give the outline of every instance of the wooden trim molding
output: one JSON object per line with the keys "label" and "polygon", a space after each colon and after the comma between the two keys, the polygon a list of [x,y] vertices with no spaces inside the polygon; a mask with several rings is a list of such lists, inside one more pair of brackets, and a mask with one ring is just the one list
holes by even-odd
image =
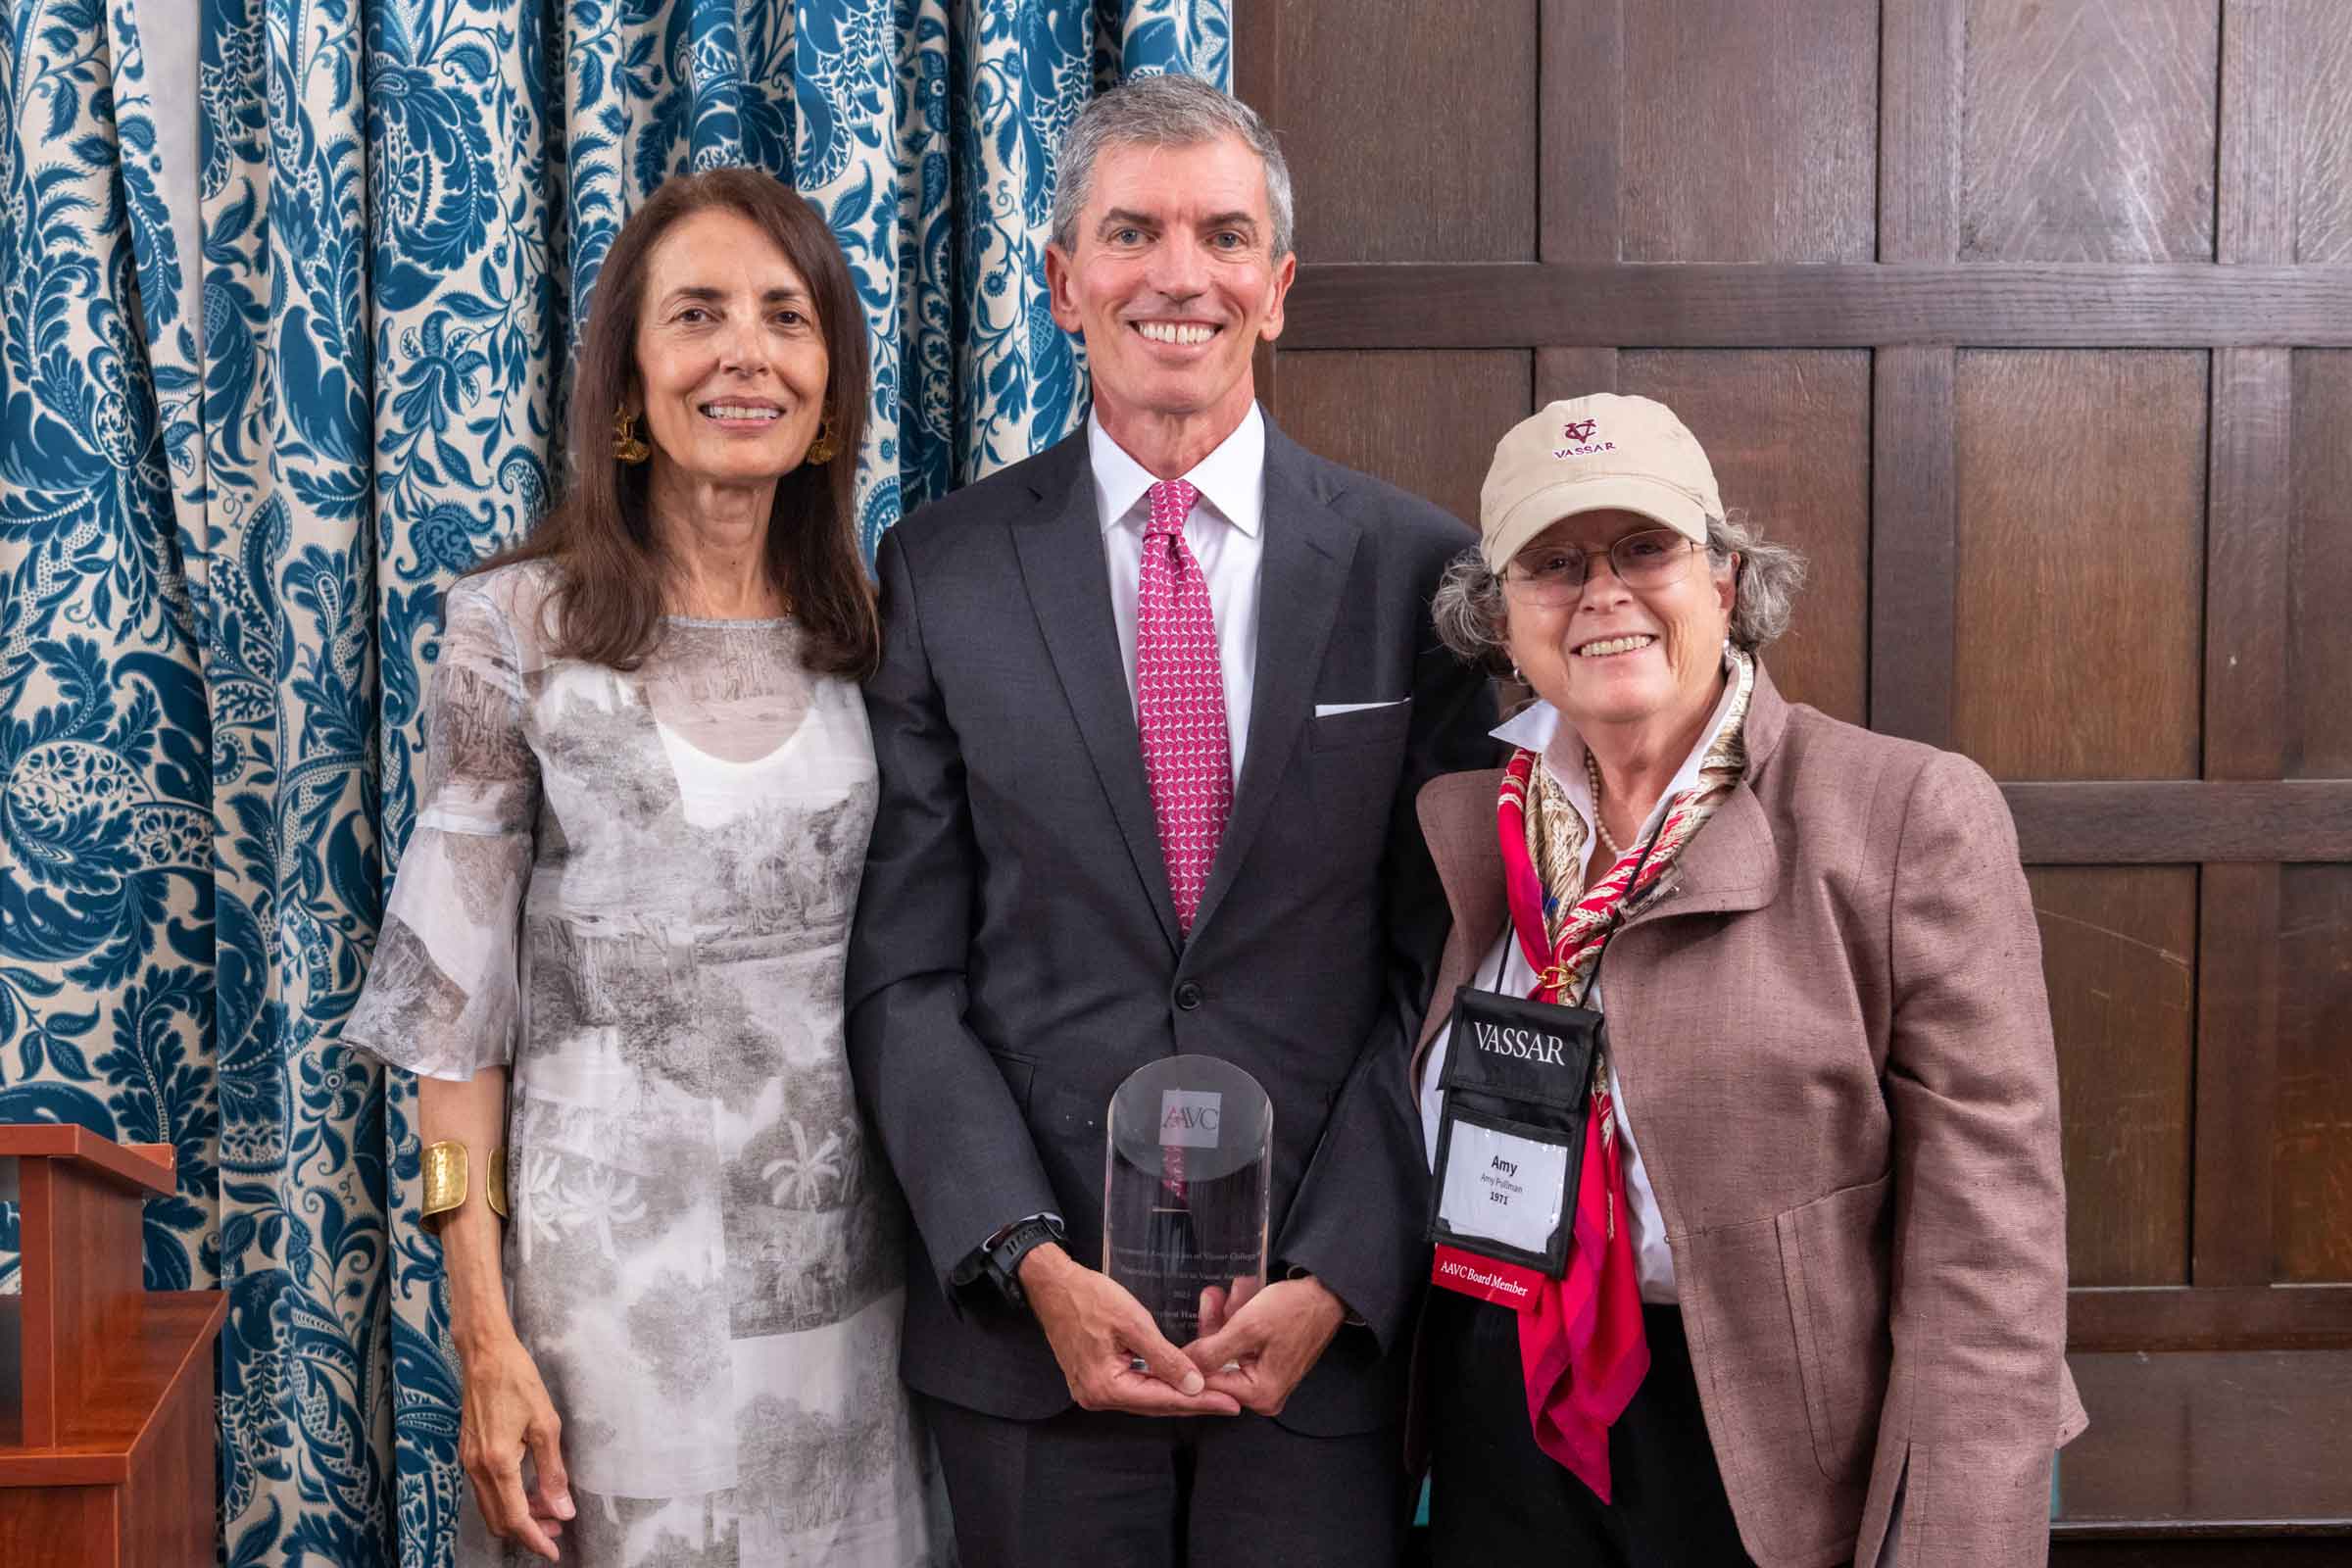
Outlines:
{"label": "wooden trim molding", "polygon": [[2225,862],[2328,862],[2352,859],[2352,780],[2014,782],[2001,785],[2018,829],[2022,858],[2028,864],[2113,864]]}
{"label": "wooden trim molding", "polygon": [[2292,361],[2288,350],[2229,348],[2214,356],[2208,493],[2204,694],[2204,776],[2210,779],[2275,779],[2284,770],[2289,724],[2287,630],[2290,619],[2292,424]]}
{"label": "wooden trim molding", "polygon": [[[2208,502],[2202,773],[2209,781],[2276,781],[2283,771],[2289,727],[2287,628],[2290,622],[2292,367],[2288,350],[2239,348],[2214,355]],[[2277,863],[2207,864],[2199,885],[2191,1278],[2197,1286],[2259,1286],[2271,1281],[2275,1261],[2274,1200],[2278,1067],[2280,874]],[[2239,203],[2239,222],[2261,227],[2259,204]]]}
{"label": "wooden trim molding", "polygon": [[1623,0],[1542,0],[1539,13],[1539,256],[1546,263],[1615,263],[1622,253]]}
{"label": "wooden trim molding", "polygon": [[2161,264],[1789,264],[1459,263],[1302,265],[1286,308],[1285,350],[1542,347],[1854,347],[1923,345],[1996,347],[2352,347],[2352,266]]}
{"label": "wooden trim molding", "polygon": [[1246,3],[1235,8],[1231,38],[1231,74],[1233,93],[1257,111],[1278,132],[1283,122],[1279,66],[1281,49],[1282,8],[1279,4]]}
{"label": "wooden trim molding", "polygon": [[2277,1285],[2230,1288],[2153,1287],[2074,1289],[2068,1293],[2068,1349],[2083,1351],[2352,1348],[2352,1285]]}
{"label": "wooden trim molding", "polygon": [[2280,867],[2274,863],[2206,864],[2199,881],[2190,1278],[2196,1286],[2260,1287],[2272,1281],[2276,1264],[2275,1214],[2276,1111],[2279,1090]]}
{"label": "wooden trim molding", "polygon": [[2223,0],[2221,41],[2217,260],[2225,264],[2284,262],[2293,259],[2295,174],[2290,90],[2295,66],[2289,54],[2292,22],[2273,0]]}
{"label": "wooden trim molding", "polygon": [[[1544,263],[1616,264],[1622,253],[1624,0],[1543,0],[1540,9],[1539,256]],[[1539,347],[1534,356],[1531,410],[1563,398],[1617,390],[1617,355],[1614,346]]]}
{"label": "wooden trim molding", "polygon": [[1957,646],[1958,504],[1955,430],[1956,353],[1948,347],[1891,347],[1878,351],[1873,375],[1869,720],[1873,729],[1943,748],[1951,745]]}
{"label": "wooden trim molding", "polygon": [[1960,143],[1965,25],[1964,0],[1884,0],[1881,13],[1881,73],[1879,259],[1884,262],[1950,263],[1956,258],[1958,239],[1957,162]]}
{"label": "wooden trim molding", "polygon": [[1612,348],[1545,348],[1535,351],[1533,405],[1538,409],[1561,399],[1596,393],[1617,391],[1618,352]]}

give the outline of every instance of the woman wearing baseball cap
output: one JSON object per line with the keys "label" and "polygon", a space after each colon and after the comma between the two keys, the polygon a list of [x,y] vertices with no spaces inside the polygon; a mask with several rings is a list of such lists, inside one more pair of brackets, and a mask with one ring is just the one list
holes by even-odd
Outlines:
{"label": "woman wearing baseball cap", "polygon": [[2052,1451],[2084,1424],[2064,1360],[2065,1256],[2055,1064],[2034,922],[2007,809],[1992,780],[1965,758],[1849,726],[1779,696],[1759,655],[1787,625],[1803,564],[1725,511],[1705,452],[1670,410],[1647,399],[1601,395],[1553,404],[1501,439],[1482,494],[1482,543],[1455,564],[1437,599],[1438,627],[1458,655],[1518,675],[1538,699],[1495,732],[1514,749],[1507,768],[1433,780],[1419,808],[1455,920],[1414,1070],[1435,1176],[1422,1427],[1431,1450],[1435,1559],[1443,1563],[2006,1565],[2043,1562]]}

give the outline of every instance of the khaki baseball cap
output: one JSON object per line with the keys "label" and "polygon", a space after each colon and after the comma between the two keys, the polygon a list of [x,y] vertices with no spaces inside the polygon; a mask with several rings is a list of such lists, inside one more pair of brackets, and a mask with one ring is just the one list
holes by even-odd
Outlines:
{"label": "khaki baseball cap", "polygon": [[1669,408],[1651,399],[1606,393],[1553,402],[1514,427],[1498,442],[1481,495],[1481,551],[1490,569],[1498,573],[1532,540],[1562,518],[1592,511],[1623,510],[1648,516],[1704,545],[1707,517],[1724,514],[1715,476],[1701,445]]}

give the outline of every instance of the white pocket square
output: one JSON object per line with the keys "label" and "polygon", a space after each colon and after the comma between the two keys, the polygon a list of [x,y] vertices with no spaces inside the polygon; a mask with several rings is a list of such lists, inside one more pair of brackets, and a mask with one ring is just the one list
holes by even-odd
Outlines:
{"label": "white pocket square", "polygon": [[1376,702],[1330,704],[1320,704],[1315,707],[1314,715],[1317,719],[1341,714],[1390,707],[1400,706],[1410,699],[1399,699]]}

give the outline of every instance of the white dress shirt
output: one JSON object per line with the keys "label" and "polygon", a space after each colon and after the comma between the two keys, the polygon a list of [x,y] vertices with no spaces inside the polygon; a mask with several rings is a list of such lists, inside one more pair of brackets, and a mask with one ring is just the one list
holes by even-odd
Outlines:
{"label": "white dress shirt", "polygon": [[[1183,477],[1200,492],[1183,534],[1206,580],[1222,673],[1231,764],[1238,789],[1250,715],[1257,638],[1264,497],[1265,423],[1254,402],[1239,427]],[[1148,492],[1156,478],[1113,440],[1090,412],[1088,435],[1092,474],[1102,531],[1109,591],[1131,701],[1135,697],[1137,621],[1144,534],[1149,517]]]}
{"label": "white dress shirt", "polygon": [[[1661,1304],[1679,1301],[1673,1261],[1661,1213],[1640,1152],[1626,1099],[1612,1058],[1607,1067],[1615,1126],[1622,1141],[1624,1173],[1630,1211],[1630,1233],[1642,1300]],[[1541,764],[1563,788],[1586,827],[1583,873],[1589,875],[1591,858],[1597,841],[1583,740],[1549,703],[1538,702],[1493,731],[1494,738],[1539,754]],[[1508,922],[1479,968],[1474,981],[1480,988],[1514,997],[1526,997],[1536,988],[1537,976]],[[1735,693],[1729,684],[1701,737],[1641,827],[1636,843],[1655,831],[1671,799],[1695,783],[1704,759],[1728,720]],[[1449,1028],[1442,1028],[1432,1043],[1419,1095],[1426,1157],[1434,1161],[1444,1099],[1440,1084],[1447,1051]],[[1605,1011],[1597,987],[1587,1004]]]}

